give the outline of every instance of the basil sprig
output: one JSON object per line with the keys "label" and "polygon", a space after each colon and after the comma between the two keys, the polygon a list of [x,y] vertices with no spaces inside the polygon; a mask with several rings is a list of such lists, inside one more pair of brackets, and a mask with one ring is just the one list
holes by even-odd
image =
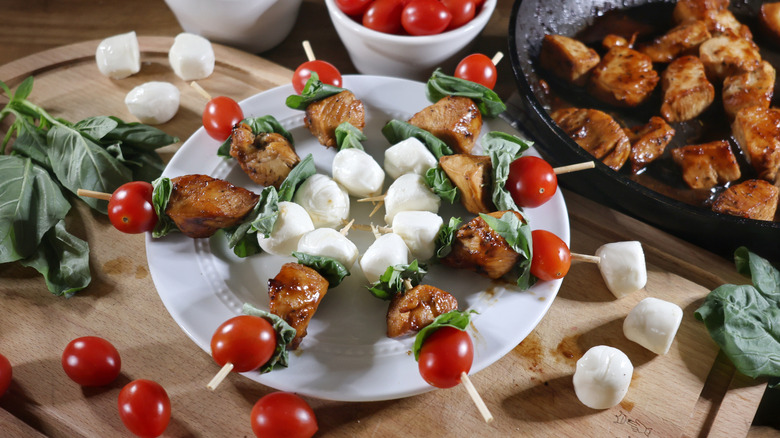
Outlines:
{"label": "basil sprig", "polygon": [[509,175],[509,169],[512,162],[521,156],[523,152],[531,146],[531,143],[509,134],[497,131],[493,131],[488,133],[482,138],[481,143],[484,151],[491,158],[492,170],[492,200],[498,211],[505,210],[523,211],[516,204],[511,196],[505,186]]}
{"label": "basil sprig", "polygon": [[[290,143],[294,145],[294,141],[291,133],[285,129],[277,119],[272,114],[260,117],[243,119],[240,123],[247,124],[255,135],[262,133],[277,133],[285,137]],[[230,150],[232,139],[232,134],[218,147],[217,155],[224,158],[231,158],[230,154]]]}
{"label": "basil sprig", "polygon": [[436,195],[452,204],[460,200],[460,192],[439,164],[438,165],[427,170],[424,176],[424,180],[426,183]]}
{"label": "basil sprig", "polygon": [[446,257],[451,251],[451,247],[455,234],[459,228],[460,224],[462,223],[462,219],[458,217],[450,217],[448,224],[442,226],[437,235],[435,240],[436,250],[436,257],[440,259]]}
{"label": "basil sprig", "polygon": [[435,318],[433,322],[419,331],[416,336],[413,346],[413,351],[416,362],[419,359],[420,351],[426,339],[438,329],[447,326],[455,328],[462,331],[466,329],[470,323],[470,317],[471,313],[477,313],[473,310],[469,311],[460,311],[456,309],[446,313],[442,314]]}
{"label": "basil sprig", "polygon": [[428,81],[426,87],[426,96],[432,102],[436,102],[447,96],[459,96],[471,98],[475,103],[482,114],[487,117],[494,118],[507,109],[506,106],[494,91],[480,84],[444,74],[440,69],[436,69]]}
{"label": "basil sprig", "polygon": [[530,274],[530,268],[532,257],[532,239],[531,228],[526,222],[519,219],[515,213],[511,211],[507,211],[499,219],[486,214],[480,213],[480,217],[486,222],[489,227],[506,240],[507,244],[516,252],[520,255],[520,260],[515,266],[515,270],[518,277],[516,283],[520,289],[525,290],[529,288],[535,283],[536,279]]}
{"label": "basil sprig", "polygon": [[298,262],[315,270],[327,280],[329,284],[329,288],[333,288],[339,285],[345,277],[350,275],[349,271],[342,263],[332,257],[313,255],[295,251],[291,255],[296,258]]}
{"label": "basil sprig", "polygon": [[438,161],[443,155],[452,155],[453,151],[446,143],[428,131],[401,120],[393,119],[384,126],[381,131],[385,138],[392,144],[397,143],[411,137],[414,137],[421,141],[432,153]]}
{"label": "basil sprig", "polygon": [[335,130],[336,143],[339,150],[343,150],[353,148],[361,150],[365,150],[362,144],[368,137],[361,131],[349,122],[342,122]]}
{"label": "basil sprig", "polygon": [[395,294],[406,290],[405,280],[409,280],[413,288],[419,284],[427,273],[427,269],[426,265],[419,263],[416,259],[409,264],[401,264],[388,267],[385,272],[381,275],[378,281],[367,287],[374,296],[381,299],[388,300],[392,299]]}
{"label": "basil sprig", "polygon": [[300,95],[296,94],[288,96],[285,103],[289,108],[299,110],[305,110],[310,104],[315,102],[337,94],[346,89],[320,82],[317,72],[312,72],[310,77],[306,83]]}
{"label": "basil sprig", "polygon": [[276,332],[276,346],[273,354],[269,360],[258,369],[262,373],[267,373],[277,368],[289,366],[289,355],[286,347],[294,338],[296,334],[296,330],[280,317],[264,310],[255,307],[245,302],[241,310],[243,314],[261,317],[269,321]]}

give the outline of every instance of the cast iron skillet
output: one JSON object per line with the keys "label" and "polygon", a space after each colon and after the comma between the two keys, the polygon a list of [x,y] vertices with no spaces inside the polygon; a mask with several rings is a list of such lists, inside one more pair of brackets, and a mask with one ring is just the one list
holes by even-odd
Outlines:
{"label": "cast iron skillet", "polygon": [[[746,219],[715,213],[708,209],[687,204],[652,190],[596,161],[596,169],[562,175],[560,181],[563,186],[598,201],[623,210],[669,232],[727,257],[739,246],[746,246],[753,251],[772,260],[780,260],[780,223]],[[544,34],[552,33],[573,36],[591,24],[597,16],[615,8],[629,8],[651,3],[653,0],[555,0],[517,0],[513,7],[509,29],[509,53],[521,100],[522,124],[535,142],[535,147],[555,165],[569,164],[594,159],[591,155],[582,149],[561,130],[550,117],[544,105],[545,97],[539,83],[540,73],[537,69],[537,58]],[[733,0],[731,8],[738,17],[755,16],[762,2],[747,0],[739,1]]]}

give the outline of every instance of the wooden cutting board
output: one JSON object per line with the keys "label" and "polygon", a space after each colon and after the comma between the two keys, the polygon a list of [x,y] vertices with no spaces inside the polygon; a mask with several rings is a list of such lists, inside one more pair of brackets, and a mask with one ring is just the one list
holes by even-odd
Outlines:
{"label": "wooden cutting board", "polygon": [[[405,399],[370,403],[347,403],[309,399],[320,423],[320,436],[591,436],[596,437],[745,436],[766,384],[737,375],[693,314],[711,288],[727,282],[743,282],[734,271],[733,264],[639,222],[570,193],[565,193],[571,220],[573,251],[591,255],[602,243],[640,239],[647,255],[648,287],[621,300],[613,299],[594,264],[574,264],[548,314],[529,337],[499,361],[471,378],[496,418],[489,426],[482,421],[462,387],[440,390]],[[249,413],[256,399],[273,390],[234,373],[213,393],[203,387],[217,369],[211,358],[191,342],[166,311],[158,297],[147,266],[142,236],[117,233],[105,218],[80,205],[68,218],[68,229],[90,243],[93,283],[70,300],[51,296],[37,273],[14,264],[0,266],[0,351],[14,363],[14,379],[10,391],[1,400],[0,430],[23,430],[28,426],[48,436],[128,436],[117,414],[116,399],[121,386],[132,380],[145,377],[163,384],[172,399],[173,415],[165,436],[250,436]],[[30,74],[36,76],[31,100],[58,116],[74,121],[88,116],[113,115],[133,121],[122,100],[130,88],[152,79],[173,82],[182,92],[181,108],[174,119],[160,128],[184,140],[199,127],[204,99],[172,73],[167,61],[171,38],[141,37],[142,72],[124,80],[111,80],[99,74],[94,62],[96,40],[43,52],[0,67],[0,79],[14,87]],[[604,344],[623,349],[636,368],[626,399],[613,409],[589,410],[577,401],[571,381],[575,362],[589,347]],[[290,80],[291,71],[252,55],[215,44],[217,67],[212,77],[198,82],[213,95],[227,95],[239,100]],[[62,349],[72,338],[94,334],[112,341],[122,354],[122,373],[117,382],[105,388],[82,389],[66,378],[59,362]],[[676,303],[684,309],[683,322],[670,352],[660,357],[625,339],[621,330],[623,318],[638,301],[649,295]],[[179,144],[161,150],[167,160]]]}

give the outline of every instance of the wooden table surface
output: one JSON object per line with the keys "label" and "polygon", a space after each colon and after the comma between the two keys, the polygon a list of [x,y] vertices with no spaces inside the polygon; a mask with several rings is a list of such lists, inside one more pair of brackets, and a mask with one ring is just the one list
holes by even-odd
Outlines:
{"label": "wooden table surface", "polygon": [[[401,400],[356,404],[309,399],[320,422],[320,436],[506,436],[513,435],[536,436],[746,436],[766,385],[739,375],[709,339],[703,327],[691,317],[706,292],[723,283],[740,281],[731,263],[637,221],[566,192],[572,231],[572,250],[590,254],[601,244],[618,240],[642,240],[650,274],[647,288],[624,300],[611,300],[595,267],[574,265],[550,310],[535,331],[512,352],[473,378],[497,419],[486,427],[460,389],[440,390]],[[166,312],[154,290],[140,236],[118,236],[106,221],[79,207],[77,233],[92,244],[93,285],[69,301],[49,295],[37,274],[13,264],[0,266],[0,352],[14,352],[14,381],[8,394],[0,400],[0,436],[127,436],[116,414],[116,395],[123,384],[138,377],[162,382],[173,399],[173,418],[165,436],[251,436],[247,413],[256,399],[273,390],[234,374],[217,393],[207,393],[201,385],[215,371],[213,361],[187,338]],[[3,24],[0,28],[0,66],[41,51],[134,30],[138,35],[172,37],[182,30],[163,1],[11,0],[3,4]],[[638,370],[625,402],[611,410],[595,411],[583,407],[574,397],[571,382],[574,361],[590,346],[608,342],[629,352]],[[668,356],[654,356],[618,336],[620,319],[644,296],[658,296],[680,304],[685,311],[684,328]],[[58,358],[67,340],[90,333],[114,340],[123,356],[123,372],[118,381],[104,389],[80,389],[64,378]],[[328,19],[322,0],[304,0],[298,21],[291,35],[278,47],[260,56],[290,70],[306,59],[299,42],[311,39],[319,56],[335,64],[344,74],[356,72]],[[488,55],[505,49],[512,0],[499,0],[496,12],[474,48]],[[501,63],[496,91],[506,99],[514,88],[509,64]],[[197,128],[197,117],[190,117],[171,132],[184,138]],[[258,65],[274,72],[269,84],[282,83],[287,71],[258,61]],[[266,84],[254,83],[241,94],[267,88]],[[59,111],[77,115],[89,112],[59,107]]]}

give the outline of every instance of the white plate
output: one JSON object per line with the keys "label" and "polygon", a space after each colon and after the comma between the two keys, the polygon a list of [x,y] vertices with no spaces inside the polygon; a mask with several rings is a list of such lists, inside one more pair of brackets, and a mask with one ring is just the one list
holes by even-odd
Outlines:
{"label": "white plate", "polygon": [[[273,388],[319,398],[346,401],[371,401],[406,397],[433,389],[419,375],[416,362],[410,353],[414,337],[393,340],[385,336],[387,302],[374,297],[364,288],[365,280],[356,262],[350,277],[326,295],[309,325],[308,333],[297,351],[290,353],[290,367],[265,374],[250,372],[244,375]],[[223,321],[239,314],[244,301],[268,310],[267,280],[277,274],[282,264],[294,259],[262,254],[243,259],[234,256],[219,234],[209,239],[193,239],[175,233],[155,240],[147,234],[147,256],[152,277],[162,301],[174,319],[194,342],[208,353],[211,335]],[[474,309],[472,335],[476,352],[471,373],[477,372],[498,360],[526,337],[546,313],[560,286],[560,281],[539,283],[527,291],[518,291],[466,271],[454,271],[439,264],[431,268],[424,281],[451,292],[458,300],[460,309]],[[366,108],[366,149],[381,165],[387,142],[379,130],[392,117],[404,120],[429,104],[425,96],[424,84],[402,79],[371,76],[345,76],[343,84],[362,100]],[[293,134],[300,157],[312,153],[319,173],[329,174],[334,151],[321,146],[303,125],[303,113],[286,107],[284,98],[293,93],[292,86],[282,86],[256,95],[240,103],[247,118],[272,114]],[[258,193],[262,189],[252,182],[232,160],[224,160],[216,156],[217,143],[200,128],[176,153],[162,175],[169,177],[198,173],[224,179]],[[547,228],[569,243],[569,222],[563,198],[559,191],[547,204],[525,212],[533,228]],[[369,220],[370,205],[352,203],[352,215],[358,223],[382,222],[383,210]],[[374,238],[370,232],[352,231],[349,235],[362,252]],[[484,121],[482,134],[494,130],[515,133],[509,125],[498,119]],[[445,204],[439,213],[446,218],[457,215],[467,220],[472,217],[462,207]]]}

